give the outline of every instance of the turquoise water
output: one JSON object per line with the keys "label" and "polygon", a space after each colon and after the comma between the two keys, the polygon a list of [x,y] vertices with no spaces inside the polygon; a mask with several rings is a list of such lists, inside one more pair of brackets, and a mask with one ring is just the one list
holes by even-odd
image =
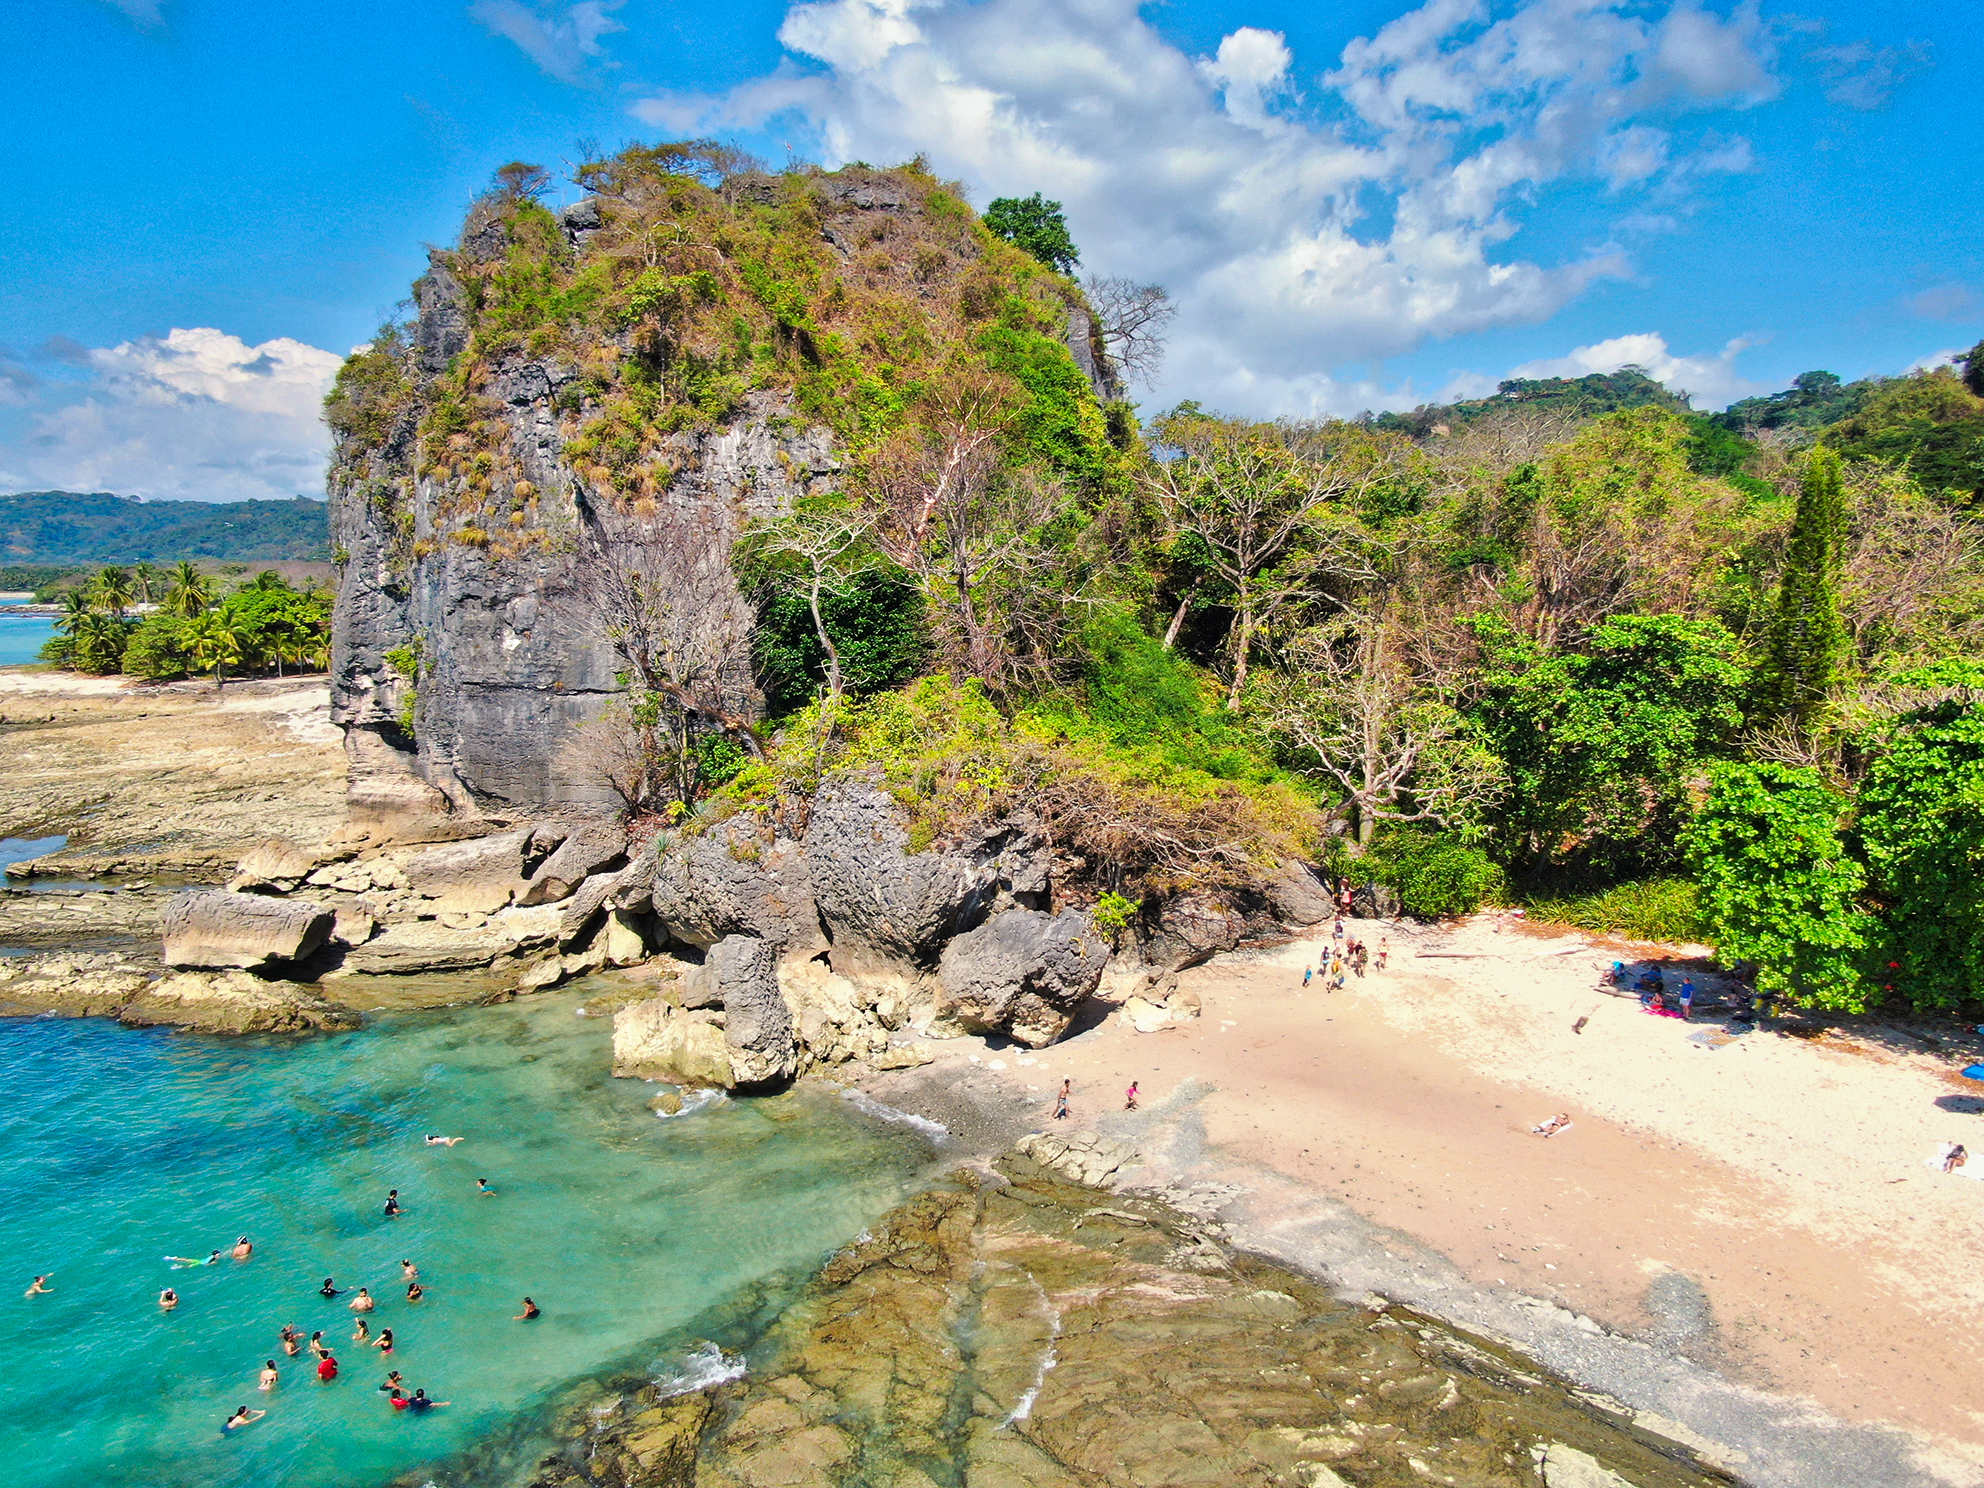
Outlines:
{"label": "turquoise water", "polygon": [[[577,995],[550,995],[490,1009],[395,1016],[358,1033],[299,1042],[206,1039],[69,1019],[0,1020],[0,1151],[7,1168],[0,1234],[11,1290],[0,1298],[0,1459],[17,1485],[364,1485],[441,1461],[484,1438],[513,1434],[573,1379],[631,1362],[663,1372],[680,1367],[695,1341],[683,1328],[766,1277],[799,1277],[906,1192],[932,1155],[922,1138],[818,1092],[715,1105],[667,1120],[647,1108],[656,1087],[608,1078],[609,1020],[576,1017]],[[351,1342],[354,1314],[315,1291],[326,1275],[378,1298],[371,1331],[395,1330],[394,1360]],[[279,1352],[281,1325],[323,1331],[344,1369],[335,1384],[318,1385],[309,1359]],[[391,1411],[376,1387],[390,1366],[449,1406],[420,1418]],[[250,1260],[173,1270],[164,1255],[204,1256],[245,1233],[256,1243]],[[225,1439],[219,1424],[241,1403],[268,1410],[267,1418]],[[414,1259],[428,1296],[407,1304],[398,1261]],[[489,1480],[446,1465],[432,1471],[439,1488]],[[256,1375],[267,1357],[282,1371],[274,1392],[258,1393]],[[526,1293],[544,1309],[537,1323],[512,1322]],[[51,1271],[51,1295],[23,1298],[31,1276]],[[425,1132],[467,1136],[454,1148],[425,1146]],[[402,1217],[382,1215],[387,1188],[399,1188]],[[155,1302],[167,1284],[183,1299],[167,1314]],[[489,1177],[497,1196],[477,1197],[475,1178]]]}
{"label": "turquoise water", "polygon": [[21,665],[37,661],[40,648],[54,633],[51,617],[42,616],[0,615],[0,666]]}

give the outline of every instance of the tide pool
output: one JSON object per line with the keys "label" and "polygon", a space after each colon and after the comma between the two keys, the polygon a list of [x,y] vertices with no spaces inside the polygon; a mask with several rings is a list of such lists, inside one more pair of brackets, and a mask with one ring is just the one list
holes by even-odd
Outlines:
{"label": "tide pool", "polygon": [[[680,1370],[697,1343],[690,1325],[768,1280],[791,1284],[908,1191],[933,1155],[924,1138],[817,1091],[713,1105],[665,1120],[648,1109],[657,1087],[609,1078],[610,1019],[577,1017],[578,995],[559,994],[486,1009],[390,1016],[354,1034],[300,1041],[207,1039],[70,1019],[0,1020],[0,1156],[7,1168],[0,1234],[10,1289],[0,1301],[0,1458],[21,1485],[370,1485],[422,1467],[439,1488],[491,1481],[450,1463],[465,1447],[524,1434],[570,1382],[607,1369]],[[370,1330],[395,1332],[393,1358],[354,1343],[350,1293],[329,1302],[316,1293],[326,1275],[377,1298]],[[277,1338],[284,1323],[322,1333],[343,1368],[336,1383],[319,1385],[310,1355],[286,1358]],[[390,1367],[449,1407],[418,1417],[392,1411],[377,1387]],[[202,1257],[246,1234],[256,1246],[248,1261],[173,1269],[163,1256]],[[229,1438],[219,1427],[243,1403],[269,1416]],[[426,1298],[407,1303],[400,1260],[416,1263]],[[259,1368],[273,1357],[282,1377],[274,1392],[256,1390]],[[512,1322],[526,1293],[544,1310],[538,1322]],[[51,1295],[21,1296],[35,1274],[50,1273]],[[464,1136],[455,1147],[427,1147],[426,1133]],[[388,1188],[399,1189],[400,1218],[381,1212]],[[155,1299],[169,1285],[182,1300],[167,1314]]]}
{"label": "tide pool", "polygon": [[42,645],[54,635],[53,622],[49,616],[0,615],[0,666],[14,666],[36,662]]}

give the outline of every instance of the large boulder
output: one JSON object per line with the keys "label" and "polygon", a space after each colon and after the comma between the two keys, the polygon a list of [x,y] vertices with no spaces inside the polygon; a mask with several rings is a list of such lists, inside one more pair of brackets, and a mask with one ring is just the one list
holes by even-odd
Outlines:
{"label": "large boulder", "polygon": [[228,891],[193,889],[174,896],[163,915],[164,961],[170,966],[192,968],[245,968],[300,961],[322,947],[332,931],[335,916],[321,905]]}
{"label": "large boulder", "polygon": [[241,860],[228,888],[238,891],[271,891],[287,893],[295,889],[325,861],[323,853],[306,848],[287,838],[270,837],[255,846]]}
{"label": "large boulder", "polygon": [[624,1077],[654,1079],[685,1085],[729,1088],[736,1083],[720,1014],[682,1009],[659,997],[629,1004],[615,1011],[613,1037],[614,1075]]}
{"label": "large boulder", "polygon": [[363,944],[348,951],[334,976],[350,974],[401,975],[468,970],[487,966],[500,957],[554,945],[559,938],[560,922],[556,905],[526,909],[511,909],[455,927],[424,920],[397,922]]}
{"label": "large boulder", "polygon": [[621,861],[627,849],[626,832],[615,822],[588,822],[575,827],[533,873],[516,902],[528,906],[557,902],[568,898],[587,878]]}
{"label": "large boulder", "polygon": [[1048,845],[1024,823],[1002,823],[953,848],[913,851],[903,810],[887,792],[865,779],[843,779],[823,785],[813,805],[806,843],[814,897],[833,940],[831,959],[836,970],[855,977],[880,971],[927,971],[949,939],[978,925],[1001,903],[1033,901],[1045,896]]}
{"label": "large boulder", "polygon": [[733,934],[711,946],[700,971],[713,980],[720,991],[734,1084],[752,1086],[789,1078],[796,1072],[798,1054],[792,1017],[779,988],[776,951],[766,940]]}
{"label": "large boulder", "polygon": [[669,935],[685,944],[705,948],[730,935],[750,935],[770,943],[781,956],[811,957],[827,947],[814,902],[807,857],[800,845],[787,839],[762,842],[753,817],[741,815],[715,825],[702,834],[659,843],[645,886],[631,869],[613,896],[617,907],[633,908],[644,886],[648,904]]}
{"label": "large boulder", "polygon": [[1143,963],[1162,972],[1171,972],[1202,964],[1213,956],[1234,949],[1248,932],[1247,918],[1226,901],[1207,894],[1186,893],[1164,902],[1156,911],[1153,923],[1140,923],[1136,949]]}
{"label": "large boulder", "polygon": [[1026,909],[1010,909],[995,916],[980,927],[955,938],[944,949],[939,966],[944,1015],[974,1033],[1002,1033],[1029,1047],[1043,1047],[1065,1032],[1079,1004],[1097,988],[1111,948],[1085,911],[1070,909],[1057,916]]}
{"label": "large boulder", "polygon": [[1294,927],[1309,927],[1330,921],[1335,913],[1335,902],[1329,890],[1306,865],[1291,859],[1282,861],[1264,887],[1273,910],[1283,924]]}
{"label": "large boulder", "polygon": [[441,901],[446,910],[487,913],[506,904],[524,889],[526,855],[533,837],[530,828],[446,844],[417,854],[404,861],[403,872],[411,890],[422,897]]}

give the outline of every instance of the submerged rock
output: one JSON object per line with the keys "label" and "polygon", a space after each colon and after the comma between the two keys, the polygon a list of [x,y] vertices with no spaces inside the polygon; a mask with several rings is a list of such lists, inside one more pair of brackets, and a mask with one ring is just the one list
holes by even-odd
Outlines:
{"label": "submerged rock", "polygon": [[614,1076],[659,1080],[683,1086],[730,1088],[736,1084],[721,1014],[681,1008],[659,996],[629,1004],[614,1012],[613,1035]]}
{"label": "submerged rock", "polygon": [[324,945],[333,928],[334,914],[316,904],[220,890],[187,890],[172,898],[163,916],[164,960],[170,966],[192,968],[252,967],[303,960]]}

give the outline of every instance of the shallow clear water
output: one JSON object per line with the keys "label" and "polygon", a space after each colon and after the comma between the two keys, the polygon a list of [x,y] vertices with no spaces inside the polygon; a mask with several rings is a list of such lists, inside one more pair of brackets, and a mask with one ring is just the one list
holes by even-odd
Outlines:
{"label": "shallow clear water", "polygon": [[54,634],[52,617],[43,616],[0,615],[0,666],[23,665],[37,661],[40,648]]}
{"label": "shallow clear water", "polygon": [[[649,1111],[655,1087],[608,1078],[609,1020],[576,1017],[576,994],[467,1011],[396,1015],[355,1034],[304,1041],[214,1040],[66,1019],[0,1020],[0,1158],[7,1166],[0,1238],[13,1290],[0,1297],[0,1455],[14,1484],[368,1485],[515,1427],[576,1377],[650,1358],[657,1373],[681,1367],[689,1322],[768,1276],[800,1276],[909,1190],[932,1150],[915,1130],[870,1119],[847,1102],[804,1092],[759,1101],[721,1102],[670,1120]],[[326,1274],[377,1297],[371,1330],[394,1329],[394,1359],[351,1343],[354,1314],[315,1292]],[[323,1331],[344,1369],[335,1384],[316,1384],[309,1359],[279,1353],[281,1325]],[[376,1387],[390,1366],[449,1406],[420,1418],[392,1412]],[[202,1256],[246,1233],[256,1244],[250,1260],[173,1270],[164,1255]],[[226,1439],[219,1424],[240,1404],[269,1410],[267,1418]],[[398,1261],[416,1262],[427,1298],[407,1304]],[[267,1357],[282,1371],[276,1391],[257,1392],[256,1374]],[[512,1322],[526,1292],[545,1310],[537,1323]],[[48,1271],[53,1294],[24,1299],[20,1290]],[[424,1145],[425,1132],[467,1136],[453,1149]],[[382,1215],[387,1188],[400,1189],[401,1218]],[[167,1314],[155,1302],[167,1284],[183,1299]],[[476,1177],[490,1178],[496,1197],[475,1196]]]}
{"label": "shallow clear water", "polygon": [[0,839],[0,873],[11,864],[27,861],[57,851],[66,846],[68,840],[66,834],[36,838],[5,837]]}

